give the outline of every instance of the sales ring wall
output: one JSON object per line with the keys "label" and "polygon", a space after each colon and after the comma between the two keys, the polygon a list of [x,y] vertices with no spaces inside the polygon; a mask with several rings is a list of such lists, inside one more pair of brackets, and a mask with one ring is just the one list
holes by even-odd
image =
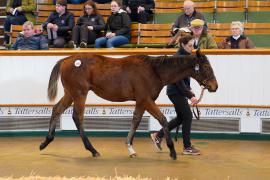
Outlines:
{"label": "sales ring wall", "polygon": [[[269,139],[270,127],[270,85],[269,81],[270,73],[269,69],[270,65],[270,50],[266,49],[258,49],[254,50],[207,50],[203,51],[208,57],[215,72],[219,85],[218,91],[214,93],[205,92],[202,102],[200,104],[201,120],[193,120],[192,131],[200,137],[235,137],[239,138],[246,137],[254,139]],[[105,49],[91,49],[87,50],[21,51],[0,51],[0,136],[19,135],[34,135],[43,134],[48,130],[49,120],[51,113],[53,104],[47,100],[47,87],[48,81],[52,68],[59,59],[77,53],[92,53],[115,57],[120,57],[137,54],[146,54],[154,56],[163,55],[173,55],[176,49],[115,49],[111,50]],[[91,135],[126,136],[128,130],[129,130],[134,108],[134,102],[114,103],[104,100],[98,97],[93,93],[89,92],[87,100],[87,106],[85,112],[85,128]],[[71,117],[72,113],[72,107],[69,107],[61,117],[57,127],[58,133],[67,134],[66,132],[75,132],[76,128]],[[172,119],[176,115],[174,109],[167,96],[164,88],[156,102],[168,120]],[[158,122],[146,112],[139,127],[138,132],[142,135],[149,135],[148,131],[154,131],[160,128]],[[192,87],[197,97],[200,93],[200,86],[192,79]],[[58,87],[59,91],[56,102],[62,97],[63,90],[60,82]]]}

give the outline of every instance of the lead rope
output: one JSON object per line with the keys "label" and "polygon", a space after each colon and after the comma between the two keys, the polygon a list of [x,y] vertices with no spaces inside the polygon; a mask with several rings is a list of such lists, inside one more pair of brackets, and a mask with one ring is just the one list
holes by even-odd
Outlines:
{"label": "lead rope", "polygon": [[[200,118],[200,112],[197,104],[201,101],[203,97],[204,91],[206,88],[202,86],[201,87],[201,91],[200,96],[198,100],[198,103],[192,106],[192,111],[196,119],[199,120]],[[176,133],[174,138],[176,142],[177,140],[179,129],[179,124],[176,128]],[[197,114],[195,112],[194,108],[195,106]]]}
{"label": "lead rope", "polygon": [[[198,100],[198,103],[192,106],[192,111],[196,119],[199,120],[200,118],[200,112],[198,106],[198,104],[202,99],[204,92],[204,90],[207,88],[203,87],[202,86],[200,96]],[[195,113],[194,106],[196,110],[196,111]]]}

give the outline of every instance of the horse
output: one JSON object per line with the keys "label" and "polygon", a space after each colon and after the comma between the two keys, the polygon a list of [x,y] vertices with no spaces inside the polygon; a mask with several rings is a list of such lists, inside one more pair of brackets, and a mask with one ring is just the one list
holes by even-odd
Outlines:
{"label": "horse", "polygon": [[97,157],[101,155],[93,146],[85,134],[83,126],[85,103],[88,91],[91,90],[100,97],[113,102],[122,102],[132,100],[136,102],[130,130],[127,137],[126,142],[130,157],[134,157],[137,155],[132,145],[135,131],[138,127],[144,112],[148,111],[152,116],[158,120],[163,129],[168,147],[170,151],[169,155],[173,159],[177,158],[173,142],[170,136],[167,125],[167,120],[158,107],[155,102],[161,91],[165,85],[174,83],[188,76],[193,77],[198,83],[206,88],[210,92],[214,92],[218,89],[218,84],[209,61],[206,56],[197,51],[196,55],[184,56],[163,56],[153,57],[145,55],[135,55],[122,58],[111,58],[99,55],[95,55],[88,53],[77,54],[59,60],[53,68],[50,77],[47,91],[49,100],[53,101],[57,94],[57,82],[60,76],[64,90],[64,96],[60,99],[58,103],[53,106],[52,114],[50,120],[49,130],[44,142],[41,143],[39,148],[42,150],[54,139],[56,124],[59,119],[61,114],[73,103],[73,112],[72,117],[75,124],[84,144],[85,148],[91,152],[93,157]]}

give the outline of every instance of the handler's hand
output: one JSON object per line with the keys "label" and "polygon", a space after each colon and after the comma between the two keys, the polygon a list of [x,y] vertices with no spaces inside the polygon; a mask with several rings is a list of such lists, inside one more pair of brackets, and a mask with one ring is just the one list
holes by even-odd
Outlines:
{"label": "handler's hand", "polygon": [[191,103],[192,106],[198,104],[198,100],[195,96],[190,99]]}

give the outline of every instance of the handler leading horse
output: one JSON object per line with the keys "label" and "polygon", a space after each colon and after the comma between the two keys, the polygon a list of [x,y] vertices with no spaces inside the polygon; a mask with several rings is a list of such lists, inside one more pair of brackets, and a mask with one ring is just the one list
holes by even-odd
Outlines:
{"label": "handler leading horse", "polygon": [[72,56],[65,58],[57,62],[52,71],[49,82],[48,91],[48,97],[50,101],[54,100],[57,94],[57,82],[60,75],[64,89],[64,95],[58,103],[53,108],[52,115],[50,121],[49,131],[44,142],[40,146],[40,150],[44,149],[54,138],[55,132],[56,124],[62,113],[74,102],[73,114],[72,116],[86,149],[90,151],[94,157],[101,156],[92,145],[85,134],[83,126],[85,103],[88,91],[91,90],[101,97],[107,100],[121,102],[131,100],[136,101],[135,109],[130,130],[127,137],[127,145],[131,157],[136,155],[132,145],[134,134],[140,122],[145,110],[158,120],[163,128],[171,158],[176,160],[176,154],[173,142],[169,134],[167,124],[167,120],[158,107],[155,102],[163,87],[168,84],[174,83],[185,77],[190,76],[197,80],[199,84],[204,86],[211,92],[216,91],[218,85],[210,64],[206,56],[197,52],[197,55],[187,56],[165,56],[153,57],[142,55],[130,56],[123,58],[112,58],[85,53]]}

